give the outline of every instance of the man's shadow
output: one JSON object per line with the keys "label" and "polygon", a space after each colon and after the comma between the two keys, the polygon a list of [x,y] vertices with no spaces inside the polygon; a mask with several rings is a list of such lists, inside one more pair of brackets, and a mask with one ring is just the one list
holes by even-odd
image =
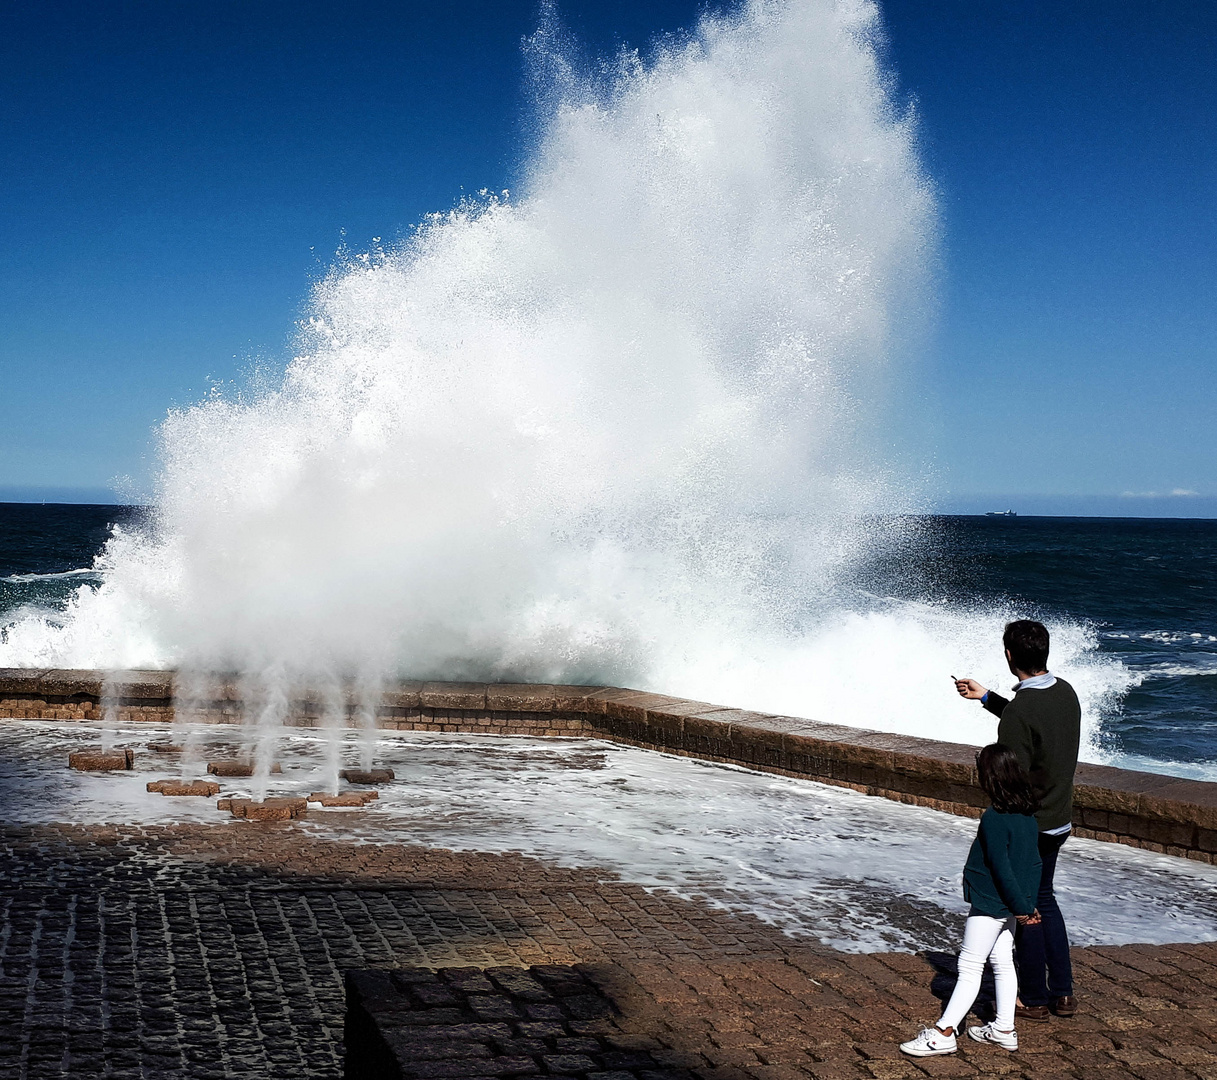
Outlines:
{"label": "man's shadow", "polygon": [[[930,951],[922,954],[935,972],[930,985],[931,992],[943,1002],[944,1007],[954,990],[957,980],[957,955],[934,951]],[[994,978],[990,965],[986,964],[982,977],[980,991],[969,1012],[980,1020],[986,1023],[995,1019],[996,1015]]]}

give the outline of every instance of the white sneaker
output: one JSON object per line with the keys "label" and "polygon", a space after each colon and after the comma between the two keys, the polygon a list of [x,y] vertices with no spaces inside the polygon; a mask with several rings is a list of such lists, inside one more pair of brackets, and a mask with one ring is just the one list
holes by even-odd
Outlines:
{"label": "white sneaker", "polygon": [[1004,1032],[996,1029],[994,1021],[979,1027],[968,1027],[967,1034],[976,1041],[992,1043],[1010,1051],[1016,1051],[1018,1047],[1018,1039],[1015,1031]]}
{"label": "white sneaker", "polygon": [[954,1034],[947,1035],[934,1028],[927,1028],[922,1030],[915,1039],[901,1044],[899,1048],[903,1052],[912,1056],[922,1057],[949,1054],[955,1052],[957,1048],[957,1040]]}

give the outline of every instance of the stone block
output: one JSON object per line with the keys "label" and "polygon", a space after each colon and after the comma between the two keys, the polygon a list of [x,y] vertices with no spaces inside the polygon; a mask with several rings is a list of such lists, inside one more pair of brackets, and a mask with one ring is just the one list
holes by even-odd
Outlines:
{"label": "stone block", "polygon": [[1111,812],[1108,816],[1109,824],[1109,829],[1112,833],[1120,835],[1130,835],[1133,817],[1126,813]]}
{"label": "stone block", "polygon": [[1167,820],[1154,821],[1150,820],[1149,840],[1168,846],[1175,846],[1183,848],[1195,848],[1197,826],[1186,822]]}
{"label": "stone block", "polygon": [[894,772],[894,747],[907,750],[908,740],[904,737],[875,732],[859,732],[849,733],[836,741],[840,749],[840,760],[851,767],[871,769],[883,774],[890,774]]}
{"label": "stone block", "polygon": [[[731,729],[729,724],[719,722],[715,719],[716,711],[711,708],[681,716],[682,728],[682,741],[681,746],[684,751],[693,755],[714,758],[728,758],[731,752]],[[670,715],[679,715],[673,711]]]}
{"label": "stone block", "polygon": [[79,694],[100,698],[105,672],[92,670],[60,669],[51,669],[43,672],[38,681],[38,693],[46,697],[68,697]]}
{"label": "stone block", "polygon": [[854,728],[796,717],[778,714],[759,713],[754,715],[753,725],[788,735],[801,736],[827,742],[835,742],[850,735],[875,734],[871,729]]}
{"label": "stone block", "polygon": [[1138,808],[1142,815],[1171,821],[1186,822],[1208,829],[1217,829],[1217,783],[1164,777],[1167,782],[1143,792],[1140,797]]}
{"label": "stone block", "polygon": [[[209,774],[227,778],[246,778],[254,775],[255,767],[252,762],[239,759],[222,759],[208,763],[207,770]],[[273,763],[270,768],[270,773],[281,773],[281,766],[277,763]]]}
{"label": "stone block", "polygon": [[369,770],[363,770],[351,769],[341,770],[339,774],[340,778],[350,783],[361,785],[370,785],[395,781],[395,772],[389,768],[377,768]]}
{"label": "stone block", "polygon": [[650,734],[650,729],[646,721],[645,714],[640,719],[629,719],[619,716],[612,716],[606,715],[599,719],[597,726],[598,731],[611,738],[639,745],[647,745]]}
{"label": "stone block", "polygon": [[862,789],[873,787],[877,790],[884,786],[881,781],[891,781],[893,777],[890,771],[878,769],[871,765],[853,758],[846,747],[833,747],[831,751],[831,777],[837,782]]}
{"label": "stone block", "polygon": [[147,701],[171,702],[174,696],[175,673],[171,671],[157,670],[129,670],[113,674],[110,683],[112,694],[121,699],[137,699]]}
{"label": "stone block", "polygon": [[918,739],[914,748],[898,749],[893,746],[892,757],[893,769],[897,774],[911,776],[927,780],[942,781],[971,786],[976,784],[975,758],[979,748],[971,745]]}
{"label": "stone block", "polygon": [[105,771],[128,770],[133,769],[134,751],[128,748],[104,752],[98,749],[73,752],[69,754],[69,767],[81,771]]}
{"label": "stone block", "polygon": [[825,778],[832,777],[835,755],[832,743],[809,735],[792,733],[783,735],[782,742],[784,767],[794,773],[812,778]]}
{"label": "stone block", "polygon": [[50,669],[0,668],[0,695],[17,694],[36,694],[40,692],[39,687],[41,679]]}
{"label": "stone block", "polygon": [[311,803],[317,803],[324,807],[342,807],[361,808],[369,802],[379,798],[379,793],[375,791],[344,791],[335,795],[323,792],[316,792],[309,795],[307,801]]}
{"label": "stone block", "polygon": [[150,782],[146,785],[147,792],[158,792],[166,796],[196,796],[209,797],[219,793],[220,784],[211,781],[199,780],[188,782],[178,779],[167,779]]}
{"label": "stone block", "polygon": [[251,820],[287,820],[304,816],[307,808],[307,802],[304,798],[292,797],[266,798],[260,802],[245,798],[219,799],[216,808],[229,810],[234,817]]}
{"label": "stone block", "polygon": [[729,754],[732,760],[741,764],[761,767],[778,768],[782,767],[784,761],[783,746],[783,737],[781,733],[745,724],[732,723],[730,731]]}
{"label": "stone block", "polygon": [[685,730],[684,717],[672,714],[663,709],[647,709],[646,714],[646,741],[651,745],[677,751],[685,749]]}
{"label": "stone block", "polygon": [[1110,811],[1074,806],[1074,820],[1076,824],[1095,830],[1105,831],[1109,829]]}
{"label": "stone block", "polygon": [[383,692],[381,700],[382,706],[397,709],[416,710],[420,708],[424,683],[417,681],[404,681],[392,685]]}
{"label": "stone block", "polygon": [[1151,822],[1144,818],[1139,816],[1135,816],[1129,818],[1129,824],[1128,835],[1135,838],[1139,841],[1148,841],[1152,833]]}
{"label": "stone block", "polygon": [[230,706],[235,704],[242,707],[246,696],[239,677],[231,673],[224,673],[213,676],[214,681],[208,681],[206,688],[206,693],[212,700]]}
{"label": "stone block", "polygon": [[486,700],[488,710],[516,713],[552,713],[558,711],[558,688],[551,685],[537,684],[494,684],[487,687]]}
{"label": "stone block", "polygon": [[1075,806],[1096,809],[1132,816],[1139,814],[1139,804],[1142,793],[1168,783],[1170,778],[1134,771],[1083,763],[1079,765],[1075,774],[1074,797]]}
{"label": "stone block", "polygon": [[611,720],[622,720],[641,725],[646,724],[648,710],[660,711],[666,706],[679,704],[681,699],[643,692],[615,688],[610,690],[597,692],[593,697],[604,702],[606,717]]}
{"label": "stone block", "polygon": [[423,684],[420,693],[420,706],[425,709],[467,710],[482,712],[487,709],[487,684],[474,683],[428,682]]}
{"label": "stone block", "polygon": [[555,705],[558,712],[587,714],[591,717],[602,714],[603,710],[602,703],[594,701],[592,696],[606,688],[600,686],[578,685],[554,685],[555,693]]}

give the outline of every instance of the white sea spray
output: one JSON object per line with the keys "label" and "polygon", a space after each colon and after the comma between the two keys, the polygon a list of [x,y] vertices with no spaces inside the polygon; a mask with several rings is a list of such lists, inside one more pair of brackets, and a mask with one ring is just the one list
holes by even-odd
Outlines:
{"label": "white sea spray", "polygon": [[[914,112],[896,98],[882,59],[878,8],[863,0],[753,0],[729,15],[706,15],[694,33],[660,47],[648,62],[626,53],[611,73],[580,78],[545,30],[533,42],[538,72],[551,72],[551,111],[520,191],[488,195],[426,221],[407,244],[342,260],[314,290],[295,356],[278,383],[172,412],[160,430],[160,469],[153,525],[118,530],[95,567],[103,581],[81,585],[63,613],[19,612],[0,640],[0,665],[239,671],[266,722],[247,742],[264,784],[291,685],[352,680],[366,701],[391,676],[620,683],[742,706],[969,742],[988,741],[990,722],[954,696],[947,677],[967,673],[1004,687],[998,643],[1006,612],[866,597],[856,579],[859,565],[909,528],[897,514],[920,505],[884,438],[910,330],[928,304],[937,226],[933,192],[918,158]],[[1092,734],[1103,704],[1131,681],[1119,663],[1099,659],[1088,628],[1054,624],[1054,664],[1080,688]]]}
{"label": "white sea spray", "polygon": [[[968,908],[961,894],[960,871],[977,828],[974,821],[825,785],[590,740],[394,732],[385,734],[378,750],[398,780],[379,786],[379,798],[363,811],[324,811],[315,806],[291,827],[329,842],[420,845],[470,851],[518,852],[564,866],[595,867],[650,889],[660,889],[760,918],[784,930],[848,951],[942,949],[957,940]],[[1055,885],[1075,945],[1217,940],[1217,866],[1074,837],[1061,861]],[[12,824],[65,822],[134,824],[217,823],[212,799],[166,798],[144,789],[162,763],[144,748],[165,737],[165,727],[143,723],[121,727],[117,740],[136,749],[136,771],[78,775],[63,785],[58,767],[68,752],[95,739],[93,725],[26,722],[14,726],[0,769],[0,783],[10,795]],[[296,731],[282,740],[283,771],[268,778],[269,795],[298,795],[322,789],[331,772],[334,749],[331,731]],[[213,724],[202,734],[211,756],[225,756],[237,739],[232,730]],[[339,759],[353,765],[361,757],[360,733],[347,731],[337,745]],[[222,780],[224,794],[255,794],[257,780]]]}

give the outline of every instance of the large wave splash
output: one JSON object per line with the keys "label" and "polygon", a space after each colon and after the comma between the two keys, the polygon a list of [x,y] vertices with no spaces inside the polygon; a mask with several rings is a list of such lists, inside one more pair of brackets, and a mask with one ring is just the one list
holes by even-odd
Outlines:
{"label": "large wave splash", "polygon": [[[117,533],[98,562],[102,585],[82,585],[62,617],[25,611],[0,642],[0,665],[239,670],[265,683],[355,675],[614,683],[891,730],[983,743],[990,735],[951,693],[948,674],[991,674],[1004,614],[883,601],[858,587],[859,568],[878,548],[916,541],[897,512],[917,505],[883,450],[884,389],[895,382],[904,329],[923,308],[936,228],[934,195],[918,160],[913,115],[898,104],[880,57],[881,29],[876,5],[852,0],[754,0],[730,15],[707,15],[689,36],[660,45],[647,62],[623,53],[615,69],[582,79],[545,28],[530,45],[549,86],[552,110],[519,192],[491,194],[427,221],[402,246],[344,260],[315,288],[296,357],[275,387],[209,399],[164,421],[154,527]],[[1091,719],[1124,676],[1098,662],[1082,628],[1059,627],[1055,660],[1073,664]]]}

